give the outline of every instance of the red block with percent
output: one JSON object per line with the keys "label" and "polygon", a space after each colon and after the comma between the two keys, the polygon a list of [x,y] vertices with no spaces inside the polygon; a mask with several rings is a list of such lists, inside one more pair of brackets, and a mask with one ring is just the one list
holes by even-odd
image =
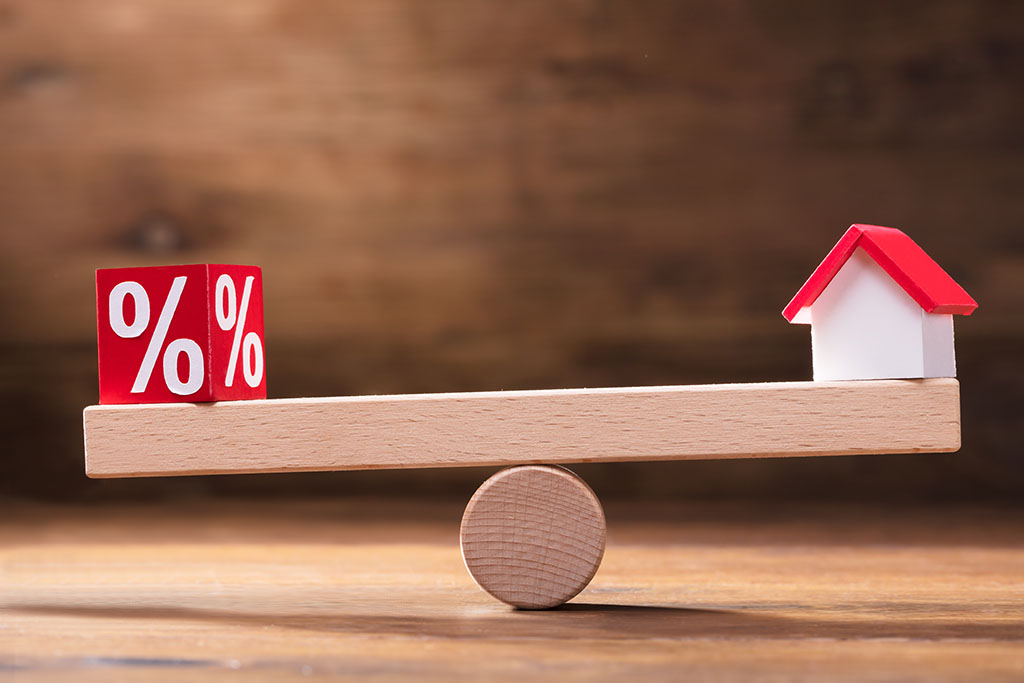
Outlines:
{"label": "red block with percent", "polygon": [[266,398],[262,280],[261,268],[253,266],[205,264],[96,270],[100,404],[180,402],[197,402]]}

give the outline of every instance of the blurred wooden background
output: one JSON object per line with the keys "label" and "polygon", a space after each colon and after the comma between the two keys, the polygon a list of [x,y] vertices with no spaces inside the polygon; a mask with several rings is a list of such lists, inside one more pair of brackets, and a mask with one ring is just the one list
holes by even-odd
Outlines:
{"label": "blurred wooden background", "polygon": [[980,301],[980,311],[957,325],[965,449],[958,455],[753,462],[591,466],[580,469],[602,497],[1017,498],[1024,482],[1021,405],[1024,394],[1024,3],[975,1],[619,0],[387,0],[292,2],[285,0],[0,0],[0,495],[46,499],[271,494],[468,495],[486,473],[466,470],[91,482],[82,475],[81,408],[96,400],[93,268],[204,261],[255,263],[264,267],[269,391],[274,396],[802,379],[810,377],[809,330],[784,323],[779,311],[850,222],[874,222],[904,228]]}

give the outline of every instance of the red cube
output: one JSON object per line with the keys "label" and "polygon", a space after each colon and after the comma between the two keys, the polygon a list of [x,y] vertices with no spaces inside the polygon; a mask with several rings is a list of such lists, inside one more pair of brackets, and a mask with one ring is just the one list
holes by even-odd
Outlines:
{"label": "red cube", "polygon": [[213,401],[266,398],[262,280],[261,268],[253,266],[202,264],[96,270],[100,404]]}

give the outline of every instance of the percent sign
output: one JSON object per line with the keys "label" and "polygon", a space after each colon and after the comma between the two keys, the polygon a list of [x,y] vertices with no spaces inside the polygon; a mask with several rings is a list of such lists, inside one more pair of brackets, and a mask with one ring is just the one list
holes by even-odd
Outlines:
{"label": "percent sign", "polygon": [[234,334],[225,377],[225,387],[233,386],[237,362],[241,356],[243,377],[246,383],[253,388],[257,387],[262,380],[264,365],[262,342],[257,332],[243,333],[254,280],[254,276],[246,276],[244,284],[241,305],[238,305],[236,289],[232,277],[225,272],[218,278],[215,288],[215,312],[218,325],[224,332],[234,328]]}
{"label": "percent sign", "polygon": [[[160,354],[163,349],[163,376],[167,388],[176,395],[187,396],[194,394],[202,387],[205,374],[205,364],[203,350],[195,340],[184,338],[174,339],[164,347],[164,343],[188,279],[187,275],[174,278],[168,295],[163,305],[130,392],[136,394],[145,392]],[[239,309],[234,283],[229,275],[223,273],[217,281],[215,311],[219,327],[224,331],[235,330],[225,381],[227,387],[232,387],[240,350],[252,363],[242,363],[244,380],[251,387],[257,387],[262,379],[264,368],[262,343],[254,331],[242,337],[254,276],[247,277],[244,285],[242,303]],[[119,337],[127,339],[139,337],[149,326],[151,311],[149,297],[142,285],[134,281],[122,281],[111,290],[108,303],[110,327]],[[125,319],[124,302],[129,295],[133,300],[135,308],[134,320],[129,325]],[[188,371],[184,381],[179,377],[178,366],[180,354],[186,355]]]}

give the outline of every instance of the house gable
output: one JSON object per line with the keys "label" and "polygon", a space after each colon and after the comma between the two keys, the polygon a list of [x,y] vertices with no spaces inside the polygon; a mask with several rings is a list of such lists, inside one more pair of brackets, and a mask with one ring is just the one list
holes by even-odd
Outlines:
{"label": "house gable", "polygon": [[809,308],[812,338],[814,380],[903,378],[924,376],[925,369],[924,317],[928,315],[864,250],[858,248],[854,251]]}

